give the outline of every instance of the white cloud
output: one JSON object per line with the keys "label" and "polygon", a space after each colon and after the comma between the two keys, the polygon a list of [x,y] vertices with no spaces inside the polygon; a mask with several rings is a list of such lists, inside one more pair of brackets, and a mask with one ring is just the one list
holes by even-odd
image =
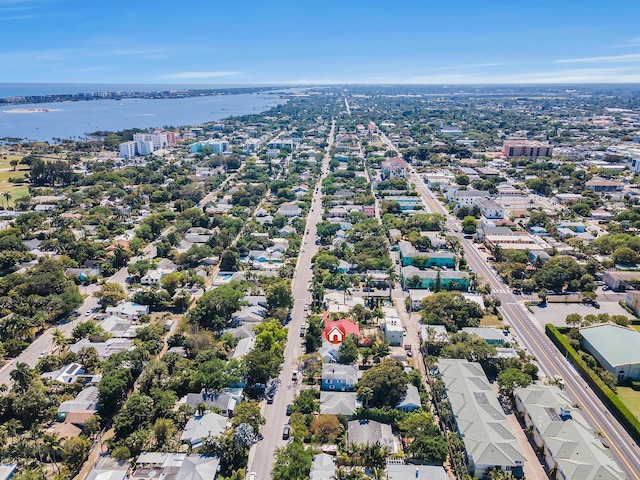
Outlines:
{"label": "white cloud", "polygon": [[590,57],[581,58],[565,59],[561,59],[555,60],[555,63],[617,63],[640,62],[640,54],[625,54],[623,55],[604,56]]}
{"label": "white cloud", "polygon": [[212,71],[208,72],[204,71],[199,72],[191,71],[187,71],[171,74],[165,75],[159,78],[168,79],[198,79],[215,78],[231,76],[239,75],[242,72],[234,71]]}
{"label": "white cloud", "polygon": [[621,48],[628,47],[640,47],[640,37],[637,37],[630,40],[626,43],[625,44],[615,45],[615,47],[623,47]]}
{"label": "white cloud", "polygon": [[475,72],[436,73],[411,76],[393,76],[373,75],[348,78],[307,78],[294,81],[276,82],[269,81],[264,83],[321,85],[326,84],[427,84],[444,85],[467,84],[561,84],[584,83],[640,83],[640,69],[619,67],[611,68],[583,68],[550,70],[497,74],[490,74]]}
{"label": "white cloud", "polygon": [[448,70],[469,69],[478,69],[498,67],[508,65],[507,63],[495,62],[497,63],[489,63],[469,64],[435,67],[435,70]]}

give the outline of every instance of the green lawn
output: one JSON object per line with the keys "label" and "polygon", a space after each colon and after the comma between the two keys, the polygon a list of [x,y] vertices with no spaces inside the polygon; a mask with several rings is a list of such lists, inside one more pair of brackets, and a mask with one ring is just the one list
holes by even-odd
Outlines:
{"label": "green lawn", "polygon": [[634,415],[640,418],[640,391],[636,391],[629,387],[618,386],[617,391],[617,395],[629,409]]}
{"label": "green lawn", "polygon": [[496,315],[486,315],[481,319],[480,326],[483,327],[491,327],[495,328],[502,329],[504,328],[504,324],[500,321]]}
{"label": "green lawn", "polygon": [[24,165],[17,165],[15,172],[10,163],[13,159],[21,160],[22,155],[7,155],[0,153],[0,208],[6,208],[6,198],[1,195],[5,192],[9,192],[11,195],[10,206],[14,206],[14,200],[28,194],[28,184],[15,184],[8,181],[9,178],[23,177],[29,170],[28,166]]}

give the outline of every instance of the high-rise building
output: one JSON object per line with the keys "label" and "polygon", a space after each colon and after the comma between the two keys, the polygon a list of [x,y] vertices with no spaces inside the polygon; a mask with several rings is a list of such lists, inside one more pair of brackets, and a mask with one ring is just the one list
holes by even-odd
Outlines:
{"label": "high-rise building", "polygon": [[134,157],[136,154],[136,142],[132,141],[127,141],[129,142],[120,143],[119,148],[121,158],[128,159]]}
{"label": "high-rise building", "polygon": [[150,142],[153,146],[153,150],[157,150],[165,148],[169,145],[167,132],[162,132],[158,131],[151,133],[136,133],[133,137],[133,141],[140,142]]}
{"label": "high-rise building", "polygon": [[525,140],[505,140],[503,143],[503,156],[507,158],[521,157],[522,156],[534,158],[539,157],[551,157],[553,153],[553,146],[545,142]]}
{"label": "high-rise building", "polygon": [[154,145],[151,141],[147,141],[140,140],[136,141],[135,140],[136,149],[136,153],[141,156],[151,155],[150,154],[155,150]]}

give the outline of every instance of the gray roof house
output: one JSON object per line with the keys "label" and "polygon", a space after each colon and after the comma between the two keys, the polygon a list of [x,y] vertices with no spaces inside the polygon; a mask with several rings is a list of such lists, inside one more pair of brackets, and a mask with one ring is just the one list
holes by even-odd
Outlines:
{"label": "gray roof house", "polygon": [[354,389],[360,377],[360,372],[357,365],[347,365],[328,363],[324,363],[322,366],[322,390],[350,391]]}
{"label": "gray roof house", "polygon": [[470,471],[476,478],[481,478],[491,469],[510,470],[516,478],[522,478],[525,459],[518,442],[480,364],[457,359],[440,359],[438,364],[446,389],[458,432],[464,441]]}
{"label": "gray roof house", "polygon": [[348,429],[347,434],[348,444],[374,444],[378,442],[382,445],[388,447],[391,454],[399,452],[398,445],[396,439],[393,435],[391,425],[378,422],[377,421],[361,419],[348,422]]}
{"label": "gray roof house", "polygon": [[604,324],[581,328],[580,332],[582,345],[593,355],[603,368],[614,374],[620,382],[628,378],[635,379],[640,379],[640,333],[635,330],[625,327],[612,324]]}
{"label": "gray roof house", "polygon": [[522,413],[526,425],[532,428],[533,439],[537,447],[543,448],[545,453],[544,457],[549,469],[556,469],[556,478],[590,480],[620,480],[627,478],[612,458],[608,448],[603,445],[595,432],[589,425],[580,411],[571,407],[572,402],[565,392],[554,386],[532,385],[526,388],[515,388],[514,395],[518,411]]}
{"label": "gray roof house", "polygon": [[334,459],[332,456],[325,453],[315,454],[313,458],[309,479],[312,480],[333,480],[336,472],[336,467]]}
{"label": "gray roof house", "polygon": [[149,305],[140,305],[136,303],[132,302],[124,302],[115,306],[106,308],[106,313],[109,314],[121,317],[126,319],[135,320],[141,316],[149,313]]}
{"label": "gray roof house", "polygon": [[41,375],[42,378],[69,384],[79,381],[83,382],[85,384],[97,384],[102,378],[102,374],[89,374],[85,373],[84,368],[80,363],[70,363],[55,371],[46,372]]}
{"label": "gray roof house", "polygon": [[111,338],[104,342],[92,342],[88,339],[82,339],[68,347],[68,350],[77,354],[81,348],[88,347],[92,347],[96,349],[101,360],[105,359],[116,353],[131,350],[134,348],[131,339],[123,338]]}
{"label": "gray roof house", "polygon": [[97,412],[99,396],[98,388],[94,386],[90,386],[80,391],[74,399],[65,401],[60,404],[57,411],[57,416],[59,421],[64,421],[69,413],[79,411],[92,411]]}
{"label": "gray roof house", "polygon": [[216,413],[208,412],[200,416],[195,416],[188,421],[181,436],[181,442],[190,444],[192,448],[198,448],[206,438],[215,437],[225,432],[227,428],[228,418]]}
{"label": "gray roof house", "polygon": [[217,457],[211,457],[200,455],[188,455],[184,453],[144,452],[139,455],[135,463],[136,467],[130,474],[128,478],[131,480],[148,480],[151,478],[155,478],[167,480],[214,480],[218,474],[219,460]]}
{"label": "gray roof house", "polygon": [[266,296],[262,295],[248,295],[244,297],[243,297],[242,301],[245,302],[247,306],[253,306],[257,305],[267,308],[268,304]]}
{"label": "gray roof house", "polygon": [[230,416],[238,403],[242,402],[243,396],[243,388],[225,388],[219,392],[209,392],[205,388],[199,393],[188,393],[178,401],[178,405],[186,404],[195,408],[198,404],[203,403],[209,407],[214,407],[220,409],[220,413],[226,416]]}
{"label": "gray roof house", "polygon": [[239,359],[243,357],[253,350],[255,346],[255,336],[250,336],[252,337],[248,337],[240,339],[233,353],[232,358]]}
{"label": "gray roof house", "polygon": [[244,323],[258,323],[263,321],[265,317],[266,313],[266,309],[264,307],[257,305],[252,306],[247,306],[243,307],[238,311],[232,314],[232,324],[236,325]]}
{"label": "gray roof house", "polygon": [[396,406],[397,409],[407,412],[411,412],[418,409],[422,407],[422,404],[418,389],[415,385],[411,384],[407,384],[407,390],[404,397]]}
{"label": "gray roof house", "polygon": [[321,391],[320,396],[320,414],[332,414],[336,415],[341,414],[348,418],[353,416],[358,408],[359,408],[363,405],[358,401],[356,392],[343,392]]}
{"label": "gray roof house", "polygon": [[284,217],[299,217],[302,213],[302,209],[298,206],[294,204],[282,204],[276,213],[286,216]]}
{"label": "gray roof house", "polygon": [[88,480],[124,480],[127,476],[129,466],[128,462],[120,462],[108,456],[104,457],[100,457],[95,463],[90,471],[85,478]]}

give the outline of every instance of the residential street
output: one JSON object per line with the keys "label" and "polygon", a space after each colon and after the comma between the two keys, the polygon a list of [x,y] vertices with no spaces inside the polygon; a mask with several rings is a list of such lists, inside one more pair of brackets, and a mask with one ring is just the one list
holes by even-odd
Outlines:
{"label": "residential street", "polygon": [[[326,155],[323,160],[321,176],[314,191],[312,206],[307,219],[306,230],[302,243],[292,282],[292,288],[294,299],[294,305],[292,311],[292,319],[288,326],[288,340],[284,355],[284,362],[280,377],[280,385],[275,395],[273,404],[269,405],[264,401],[260,402],[266,422],[262,429],[263,439],[251,448],[249,458],[247,472],[256,472],[258,480],[271,478],[271,472],[273,467],[275,449],[286,444],[282,437],[283,426],[289,421],[286,415],[286,406],[292,402],[296,392],[300,389],[300,384],[292,381],[292,374],[294,370],[298,370],[298,359],[304,352],[299,334],[301,326],[305,323],[306,312],[304,306],[312,301],[309,289],[312,277],[311,260],[319,248],[315,244],[316,226],[322,219],[322,201],[321,186],[322,180],[328,173],[330,156]],[[327,152],[334,141],[334,123],[329,134]]]}

